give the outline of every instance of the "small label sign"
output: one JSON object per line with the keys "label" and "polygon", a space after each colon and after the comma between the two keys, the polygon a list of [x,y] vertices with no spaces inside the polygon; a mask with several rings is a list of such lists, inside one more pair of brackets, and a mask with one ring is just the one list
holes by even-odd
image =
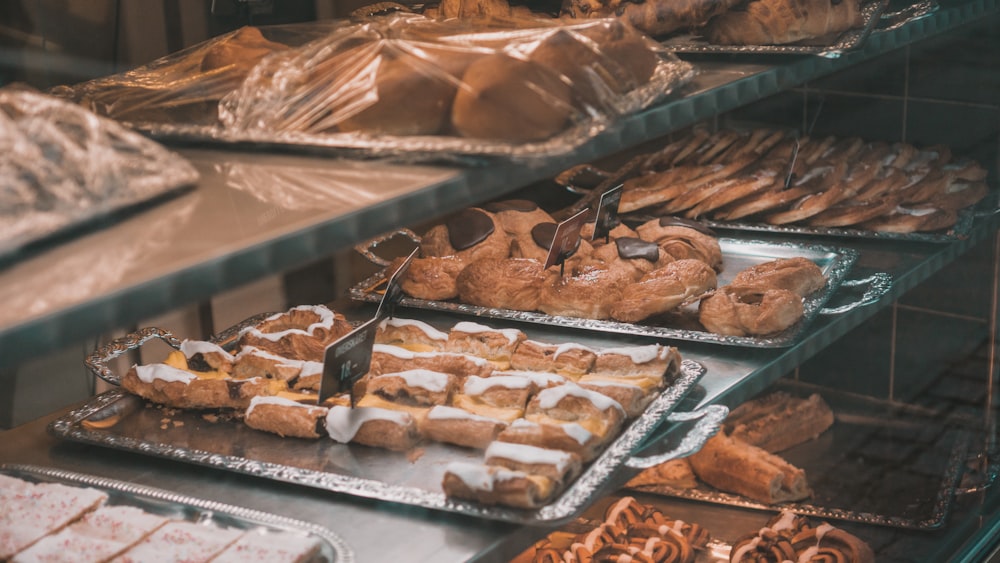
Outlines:
{"label": "small label sign", "polygon": [[579,246],[581,238],[581,230],[586,221],[588,210],[582,210],[575,215],[558,224],[544,265],[546,269],[554,265],[561,265]]}
{"label": "small label sign", "polygon": [[604,192],[601,197],[598,205],[595,222],[593,235],[591,240],[608,239],[612,229],[619,224],[618,211],[623,189],[623,183]]}
{"label": "small label sign", "polygon": [[386,287],[375,316],[376,319],[380,319],[393,316],[395,307],[400,303],[404,295],[404,293],[400,285],[400,280],[404,276],[417,253],[419,249],[414,249],[409,255],[389,278],[387,282]]}
{"label": "small label sign", "polygon": [[351,404],[354,405],[353,387],[355,382],[367,373],[370,367],[376,330],[379,323],[379,318],[373,318],[331,344],[325,350],[323,370],[319,393],[319,405],[335,394],[345,391],[351,391]]}

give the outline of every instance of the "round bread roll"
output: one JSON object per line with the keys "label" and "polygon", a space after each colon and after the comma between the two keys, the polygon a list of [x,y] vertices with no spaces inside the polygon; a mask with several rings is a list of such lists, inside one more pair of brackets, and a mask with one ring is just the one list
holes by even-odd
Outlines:
{"label": "round bread roll", "polygon": [[539,64],[501,54],[483,56],[470,65],[463,76],[462,82],[454,101],[451,114],[452,125],[457,132],[464,137],[513,142],[542,141],[567,128],[574,111],[571,88],[554,72]]}
{"label": "round bread roll", "polygon": [[395,57],[383,53],[383,59],[378,68],[373,91],[375,101],[363,109],[338,123],[339,131],[360,131],[375,135],[431,135],[439,133],[447,122],[457,87],[457,79],[431,61],[408,55]]}

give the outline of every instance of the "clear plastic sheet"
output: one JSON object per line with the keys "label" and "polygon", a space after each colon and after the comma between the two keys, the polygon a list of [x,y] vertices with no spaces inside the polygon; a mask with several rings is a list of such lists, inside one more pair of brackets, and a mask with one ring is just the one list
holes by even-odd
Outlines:
{"label": "clear plastic sheet", "polygon": [[54,97],[21,87],[0,88],[0,239],[0,256],[16,251],[27,244],[116,211],[151,199],[197,181],[198,174],[192,165],[178,155],[110,120]]}
{"label": "clear plastic sheet", "polygon": [[[398,13],[352,22],[248,28],[212,40],[130,72],[63,89],[57,92],[160,138],[292,147],[353,149],[369,156],[422,154],[435,160],[459,155],[544,156],[569,152],[613,123],[614,118],[646,107],[694,77],[694,68],[643,35],[613,19],[576,21],[502,17],[435,21],[418,14]],[[252,67],[245,63],[217,66],[227,60],[256,61]]]}

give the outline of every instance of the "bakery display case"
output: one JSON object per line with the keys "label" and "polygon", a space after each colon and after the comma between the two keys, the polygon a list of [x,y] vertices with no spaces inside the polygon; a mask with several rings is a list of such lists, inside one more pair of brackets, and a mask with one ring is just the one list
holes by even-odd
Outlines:
{"label": "bakery display case", "polygon": [[[645,411],[638,409],[624,432],[555,502],[532,513],[447,498],[438,490],[443,467],[456,459],[453,450],[436,443],[407,454],[265,436],[236,422],[150,407],[122,390],[112,390],[4,432],[0,471],[38,481],[92,482],[119,492],[133,483],[142,497],[153,487],[180,495],[170,505],[224,506],[214,517],[295,530],[320,539],[325,560],[521,560],[558,539],[576,538],[630,511],[685,531],[688,561],[725,561],[766,541],[748,537],[785,524],[815,536],[825,523],[868,546],[878,561],[985,560],[997,549],[995,398],[998,300],[997,95],[994,68],[973,79],[963,67],[943,76],[974,87],[955,93],[920,72],[942,71],[971,44],[997,48],[998,4],[987,0],[904,5],[888,2],[869,14],[863,37],[805,50],[679,49],[696,73],[675,92],[643,109],[615,117],[588,139],[546,154],[489,155],[374,159],[323,147],[227,146],[212,139],[165,135],[159,138],[192,164],[201,177],[194,186],[142,207],[5,254],[0,271],[0,356],[7,367],[255,280],[337,255],[350,270],[331,308],[358,322],[371,317],[381,296],[371,291],[389,274],[382,252],[406,254],[430,228],[468,207],[509,200],[530,200],[560,218],[580,208],[599,188],[637,176],[637,163],[698,131],[789,130],[926,148],[947,145],[955,155],[979,161],[989,189],[976,206],[963,209],[950,226],[927,234],[877,234],[827,227],[713,223],[721,245],[720,287],[751,264],[803,254],[822,268],[826,289],[807,298],[804,319],[780,336],[720,335],[699,325],[570,317],[410,296],[396,310],[444,328],[463,320],[520,330],[545,342],[583,342],[596,349],[655,343],[674,346],[686,363],[677,380]],[[799,397],[822,396],[834,415],[833,429],[781,451],[781,457],[808,473],[812,496],[787,500],[752,498],[696,481],[694,486],[629,482],[644,469],[701,450],[719,431],[725,411],[777,390]],[[108,362],[157,338],[179,347],[172,335],[148,329],[100,347],[87,363],[105,379],[120,380]],[[204,337],[228,345],[253,320]],[[566,170],[596,170],[596,181],[566,181]],[[810,523],[778,515],[782,506],[810,519]],[[142,359],[167,355],[165,346]],[[456,456],[478,462],[480,453]]]}

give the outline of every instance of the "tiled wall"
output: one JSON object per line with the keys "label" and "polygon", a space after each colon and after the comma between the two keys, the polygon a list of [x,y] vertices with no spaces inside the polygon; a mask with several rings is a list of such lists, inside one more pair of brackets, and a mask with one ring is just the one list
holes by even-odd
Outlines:
{"label": "tiled wall", "polygon": [[[989,171],[988,181],[994,190],[1000,189],[1000,17],[993,17],[899,50],[728,114],[723,120],[777,124],[812,131],[814,135],[859,136],[869,140],[904,141],[919,145],[946,144],[955,155],[978,159]],[[993,254],[992,241],[987,241],[902,298],[898,309],[887,309],[801,367],[801,379],[882,397],[904,398],[919,390],[946,366],[984,343],[991,305]],[[896,328],[895,387],[889,377],[894,322]]]}

